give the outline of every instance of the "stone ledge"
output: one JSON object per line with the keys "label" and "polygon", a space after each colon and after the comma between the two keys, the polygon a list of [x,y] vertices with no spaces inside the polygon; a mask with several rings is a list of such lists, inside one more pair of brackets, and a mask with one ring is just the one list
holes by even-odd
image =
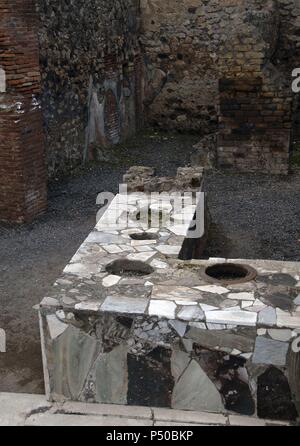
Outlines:
{"label": "stone ledge", "polygon": [[149,407],[133,406],[126,406],[107,404],[108,405],[100,404],[77,403],[75,402],[66,402],[61,405],[63,406],[58,405],[60,411],[67,414],[71,414],[78,415],[87,414],[95,416],[117,417],[122,418],[148,419],[152,419],[152,411]]}
{"label": "stone ledge", "polygon": [[29,418],[25,421],[25,426],[90,426],[117,427],[136,426],[134,427],[143,426],[153,426],[153,422],[150,420],[143,420],[131,418],[127,418],[115,417],[111,416],[107,417],[99,415],[98,416],[90,415],[74,415],[56,414],[46,413],[44,414],[40,414],[34,415]]}
{"label": "stone ledge", "polygon": [[92,404],[67,402],[63,403],[48,403],[44,395],[0,393],[0,426],[101,426],[105,427],[142,426],[159,426],[163,427],[190,426],[288,426],[288,423],[266,420],[259,420],[255,418],[231,415],[227,416],[219,414],[204,412],[193,412],[167,409],[118,405]]}
{"label": "stone ledge", "polygon": [[175,410],[164,409],[158,408],[154,408],[154,419],[159,420],[165,422],[171,422],[178,423],[182,422],[195,424],[199,423],[204,424],[202,423],[213,425],[228,425],[228,418],[222,414],[218,414],[205,412],[199,412]]}

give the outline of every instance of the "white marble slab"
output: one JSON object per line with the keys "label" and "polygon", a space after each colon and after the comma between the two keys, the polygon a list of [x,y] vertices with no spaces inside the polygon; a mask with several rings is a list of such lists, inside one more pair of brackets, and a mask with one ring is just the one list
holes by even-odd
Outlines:
{"label": "white marble slab", "polygon": [[257,318],[257,314],[244,311],[240,310],[240,311],[234,310],[236,311],[214,311],[206,313],[206,319],[208,323],[231,324],[241,326],[256,326]]}
{"label": "white marble slab", "polygon": [[169,319],[175,319],[176,305],[175,303],[170,301],[156,300],[151,300],[149,308],[149,315],[152,316],[156,316]]}

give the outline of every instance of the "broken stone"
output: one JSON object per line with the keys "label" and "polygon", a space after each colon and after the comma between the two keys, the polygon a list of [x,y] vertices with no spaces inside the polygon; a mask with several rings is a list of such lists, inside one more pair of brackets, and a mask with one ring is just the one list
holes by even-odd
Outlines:
{"label": "broken stone", "polygon": [[225,300],[221,302],[220,307],[222,309],[227,309],[227,308],[229,309],[235,307],[239,304],[239,302],[235,300],[225,299]]}
{"label": "broken stone", "polygon": [[205,319],[205,315],[203,311],[197,306],[186,306],[181,309],[178,313],[178,318],[182,320],[187,321],[199,320],[201,321]]}
{"label": "broken stone", "polygon": [[277,312],[277,323],[278,327],[295,328],[297,328],[296,329],[300,327],[300,315],[299,313],[295,313],[291,314],[280,310],[281,309],[277,309],[276,314]]}
{"label": "broken stone", "polygon": [[170,322],[169,320],[169,325],[175,330],[180,337],[182,337],[185,335],[187,327],[187,324],[183,322],[176,320],[171,320]]}
{"label": "broken stone", "polygon": [[210,311],[219,310],[219,308],[217,307],[212,306],[204,304],[201,304],[200,306],[203,311],[205,312]]}
{"label": "broken stone", "polygon": [[294,421],[297,417],[297,412],[292,399],[290,387],[287,379],[282,371],[272,366],[261,375],[258,378],[257,403],[258,417],[273,420],[289,420]]}
{"label": "broken stone", "polygon": [[217,324],[207,323],[206,326],[207,324],[207,329],[210,330],[225,330],[227,329],[227,325],[221,324]]}
{"label": "broken stone", "polygon": [[74,401],[78,401],[90,371],[101,350],[101,343],[94,338],[88,335],[81,330],[69,324],[63,334],[54,340],[54,346],[53,348],[54,356],[49,368],[53,394],[62,395],[66,398]]}
{"label": "broken stone", "polygon": [[173,301],[181,300],[183,301],[188,300],[192,300],[194,301],[202,298],[201,294],[197,291],[187,287],[177,286],[168,286],[154,285],[152,292],[152,299],[167,300],[175,300]]}
{"label": "broken stone", "polygon": [[172,408],[175,409],[201,411],[220,412],[224,411],[221,395],[220,394],[215,386],[195,360],[192,360],[188,367],[177,383],[175,385],[172,397]]}
{"label": "broken stone", "polygon": [[258,323],[262,325],[271,326],[275,326],[277,322],[277,318],[275,309],[272,307],[268,307],[259,312],[258,319]]}
{"label": "broken stone", "polygon": [[42,301],[40,305],[43,306],[55,307],[59,305],[59,301],[57,299],[50,297],[45,297]]}
{"label": "broken stone", "polygon": [[297,280],[295,278],[288,274],[278,273],[279,274],[275,274],[268,276],[258,276],[256,281],[260,281],[274,286],[282,286],[293,287],[297,284]]}
{"label": "broken stone", "polygon": [[240,301],[255,301],[255,298],[254,293],[243,292],[241,293],[231,293],[228,295],[228,299],[230,299]]}
{"label": "broken stone", "polygon": [[148,252],[143,252],[141,253],[129,254],[127,257],[128,260],[134,261],[138,261],[145,262],[147,261],[155,255],[155,252],[147,253]]}
{"label": "broken stone", "polygon": [[156,316],[169,319],[175,319],[175,312],[177,307],[175,303],[170,301],[158,300],[151,300],[149,308],[149,315],[152,316]]}
{"label": "broken stone", "polygon": [[298,295],[298,297],[294,300],[294,304],[296,305],[300,305],[300,295]]}
{"label": "broken stone", "polygon": [[265,295],[264,294],[263,299],[267,304],[277,308],[279,308],[284,311],[288,311],[292,310],[293,306],[293,301],[292,297],[286,294],[278,293],[273,293],[270,295]]}
{"label": "broken stone", "polygon": [[68,328],[68,324],[66,324],[62,322],[54,315],[49,315],[47,316],[46,317],[49,331],[51,339],[53,340],[57,338],[64,333],[67,328]]}
{"label": "broken stone", "polygon": [[162,269],[166,269],[170,266],[168,264],[164,262],[157,259],[154,259],[150,264],[153,268]]}
{"label": "broken stone", "polygon": [[171,370],[171,350],[161,347],[157,347],[146,355],[135,356],[131,354],[128,355],[128,391],[127,402],[129,405],[157,407],[171,407],[171,397],[174,386],[174,379]]}
{"label": "broken stone", "polygon": [[203,292],[215,294],[224,294],[229,293],[229,291],[228,289],[221,286],[213,285],[208,285],[204,286],[200,286],[194,287],[196,289]]}
{"label": "broken stone", "polygon": [[247,326],[255,326],[257,321],[257,314],[244,311],[240,310],[241,311],[214,311],[206,313],[206,318],[207,322],[214,323],[229,324]]}
{"label": "broken stone", "polygon": [[101,303],[90,301],[92,302],[81,302],[75,305],[75,309],[78,310],[90,312],[98,312],[100,311]]}
{"label": "broken stone", "polygon": [[192,327],[203,330],[207,330],[207,327],[205,323],[199,322],[190,322],[189,325],[189,327]]}
{"label": "broken stone", "polygon": [[212,331],[202,330],[191,327],[188,331],[185,337],[191,339],[198,344],[206,348],[213,349],[218,345],[220,349],[225,348],[237,349],[242,352],[247,352],[253,351],[255,343],[254,337],[240,335],[232,333],[228,331]]}
{"label": "broken stone", "polygon": [[283,342],[289,342],[292,337],[292,332],[291,330],[283,329],[278,330],[276,329],[272,329],[268,330],[268,333],[272,339]]}
{"label": "broken stone", "polygon": [[173,350],[171,361],[171,368],[175,383],[176,383],[188,366],[190,362],[191,359],[190,359],[189,355],[180,350]]}
{"label": "broken stone", "polygon": [[128,297],[112,296],[108,296],[105,300],[101,307],[101,311],[114,312],[120,313],[135,314],[144,314],[146,310],[148,304],[148,300],[143,298],[136,297],[136,298],[132,297]]}
{"label": "broken stone", "polygon": [[121,279],[121,277],[116,275],[109,275],[105,277],[102,282],[104,287],[111,287],[117,284]]}
{"label": "broken stone", "polygon": [[288,349],[289,349],[289,344],[287,343],[277,341],[263,337],[258,336],[256,340],[255,348],[253,358],[253,363],[258,364],[270,364],[280,366],[284,366],[286,365]]}
{"label": "broken stone", "polygon": [[247,301],[242,301],[241,306],[242,309],[248,308],[253,306],[253,302]]}
{"label": "broken stone", "polygon": [[162,254],[167,255],[174,255],[178,256],[181,250],[181,246],[171,245],[160,245],[155,248]]}

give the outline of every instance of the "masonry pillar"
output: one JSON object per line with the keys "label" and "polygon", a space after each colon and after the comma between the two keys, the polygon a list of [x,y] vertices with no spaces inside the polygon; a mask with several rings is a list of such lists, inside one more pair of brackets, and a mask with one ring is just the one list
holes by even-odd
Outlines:
{"label": "masonry pillar", "polygon": [[38,26],[34,0],[0,0],[0,67],[2,75],[2,82],[0,82],[0,220],[20,223],[25,221],[29,221],[46,209],[47,183],[41,109],[38,98],[40,89],[39,54],[38,48],[37,27]]}

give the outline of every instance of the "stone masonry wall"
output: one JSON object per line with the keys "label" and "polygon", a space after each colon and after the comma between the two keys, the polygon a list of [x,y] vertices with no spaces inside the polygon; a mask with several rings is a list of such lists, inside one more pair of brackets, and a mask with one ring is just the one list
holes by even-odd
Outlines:
{"label": "stone masonry wall", "polygon": [[142,39],[147,58],[148,85],[146,105],[148,121],[163,128],[187,130],[196,130],[205,135],[219,130],[216,158],[218,166],[247,171],[258,170],[275,173],[287,173],[292,122],[292,110],[291,67],[296,62],[299,49],[299,4],[297,0],[238,0],[183,0],[142,0]]}
{"label": "stone masonry wall", "polygon": [[210,149],[218,167],[244,171],[259,171],[284,174],[288,172],[290,140],[300,136],[300,96],[291,92],[291,71],[300,64],[300,0],[120,0],[64,0],[57,2],[46,0],[0,0],[0,219],[18,221],[28,220],[43,211],[46,205],[46,164],[49,176],[64,172],[86,160],[102,160],[109,156],[109,147],[122,141],[141,127],[144,121],[168,129],[195,131],[212,142]]}
{"label": "stone masonry wall", "polygon": [[142,122],[142,76],[141,59],[138,38],[138,0],[76,0],[54,2],[49,0],[37,0],[37,8],[40,20],[39,36],[41,57],[40,64],[42,79],[42,96],[44,127],[47,144],[48,171],[50,176],[71,168],[86,159],[102,159],[110,145],[118,143],[127,136],[132,135]]}
{"label": "stone masonry wall", "polygon": [[[294,68],[300,68],[300,4],[299,0],[279,0],[279,9],[281,17],[281,25],[277,57],[284,68],[285,67],[288,71],[287,75],[288,77]],[[293,94],[293,138],[300,141],[300,94]]]}
{"label": "stone masonry wall", "polygon": [[40,89],[39,59],[37,33],[37,24],[34,1],[30,0],[0,0],[0,67],[2,71],[2,80],[0,94],[0,220],[7,220],[17,222],[21,222],[29,220],[44,210],[46,206],[46,170],[44,154],[44,143],[42,131],[42,119],[38,96]]}

